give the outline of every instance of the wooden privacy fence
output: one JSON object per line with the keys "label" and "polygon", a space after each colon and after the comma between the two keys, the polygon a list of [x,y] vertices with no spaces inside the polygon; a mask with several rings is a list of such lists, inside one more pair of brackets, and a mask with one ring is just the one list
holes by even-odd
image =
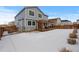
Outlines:
{"label": "wooden privacy fence", "polygon": [[18,30],[15,25],[12,25],[8,26],[4,28],[6,30],[4,31],[8,31],[8,33],[17,32]]}
{"label": "wooden privacy fence", "polygon": [[[38,28],[37,30],[42,31],[46,31],[52,29],[76,29],[74,28],[79,29],[79,24],[74,24],[70,25],[66,24],[68,25],[56,25],[52,24],[50,27],[46,25],[48,25],[48,22],[43,20],[39,20],[38,22],[37,20],[38,26],[37,24]],[[47,26],[47,27],[46,28],[46,26]]]}
{"label": "wooden privacy fence", "polygon": [[9,31],[7,32],[10,33],[17,32],[18,30],[15,25],[8,25],[4,26],[0,26],[0,40],[3,35],[4,30],[5,31]]}
{"label": "wooden privacy fence", "polygon": [[73,28],[76,29],[74,28],[79,29],[79,24],[73,24]]}
{"label": "wooden privacy fence", "polygon": [[77,26],[73,25],[54,25],[53,28],[56,29],[74,29],[79,27],[76,25]]}
{"label": "wooden privacy fence", "polygon": [[63,29],[64,27],[65,26],[55,25],[52,27],[55,29]]}
{"label": "wooden privacy fence", "polygon": [[3,27],[0,27],[0,41],[2,36],[3,35],[4,29]]}

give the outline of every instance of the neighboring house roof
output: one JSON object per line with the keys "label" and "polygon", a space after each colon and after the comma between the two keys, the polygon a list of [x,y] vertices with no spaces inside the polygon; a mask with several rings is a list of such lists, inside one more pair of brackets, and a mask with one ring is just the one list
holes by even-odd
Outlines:
{"label": "neighboring house roof", "polygon": [[16,18],[20,13],[26,9],[33,8],[37,8],[43,15],[48,17],[49,16],[45,14],[36,6],[27,6],[29,7],[25,7],[14,17]]}
{"label": "neighboring house roof", "polygon": [[79,21],[79,19],[76,20]]}
{"label": "neighboring house roof", "polygon": [[70,22],[72,21],[66,20],[61,20],[61,22]]}
{"label": "neighboring house roof", "polygon": [[59,18],[52,18],[54,19],[49,19],[48,22],[52,23],[56,23],[58,19],[62,20]]}

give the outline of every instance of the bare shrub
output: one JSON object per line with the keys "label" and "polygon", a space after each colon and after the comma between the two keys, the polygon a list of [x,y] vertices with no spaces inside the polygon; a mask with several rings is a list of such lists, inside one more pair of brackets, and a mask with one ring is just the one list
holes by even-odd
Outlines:
{"label": "bare shrub", "polygon": [[74,38],[70,38],[66,40],[69,42],[67,43],[72,44],[76,44],[76,39]]}
{"label": "bare shrub", "polygon": [[70,33],[69,36],[71,38],[77,38],[77,37],[76,33]]}

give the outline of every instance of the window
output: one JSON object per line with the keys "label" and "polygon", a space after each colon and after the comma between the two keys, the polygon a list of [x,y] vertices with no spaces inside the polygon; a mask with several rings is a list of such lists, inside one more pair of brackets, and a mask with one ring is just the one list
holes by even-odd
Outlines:
{"label": "window", "polygon": [[21,21],[21,19],[18,19],[18,21]]}
{"label": "window", "polygon": [[31,25],[31,21],[28,21],[28,25]]}
{"label": "window", "polygon": [[32,25],[35,25],[35,21],[34,22],[33,20]]}
{"label": "window", "polygon": [[29,11],[29,15],[34,16],[34,12],[33,11]]}
{"label": "window", "polygon": [[42,18],[42,15],[40,14],[38,14],[38,17]]}

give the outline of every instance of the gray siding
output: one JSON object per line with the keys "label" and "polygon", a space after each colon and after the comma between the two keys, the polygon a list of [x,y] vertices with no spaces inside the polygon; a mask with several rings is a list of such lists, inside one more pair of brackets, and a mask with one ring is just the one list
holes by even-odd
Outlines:
{"label": "gray siding", "polygon": [[[37,25],[36,20],[47,20],[49,18],[42,13],[36,8],[29,8],[24,10],[17,16],[16,15],[15,22],[16,26],[18,27],[20,31],[24,29],[26,30],[24,31],[28,31],[36,29]],[[31,21],[31,24],[34,20],[35,21],[35,25],[31,25],[31,26],[28,25],[28,21]],[[32,11],[34,11],[34,16],[30,16],[29,13],[30,9]],[[38,14],[41,14],[42,16],[42,18],[38,17]],[[23,19],[25,20],[22,20]]]}

